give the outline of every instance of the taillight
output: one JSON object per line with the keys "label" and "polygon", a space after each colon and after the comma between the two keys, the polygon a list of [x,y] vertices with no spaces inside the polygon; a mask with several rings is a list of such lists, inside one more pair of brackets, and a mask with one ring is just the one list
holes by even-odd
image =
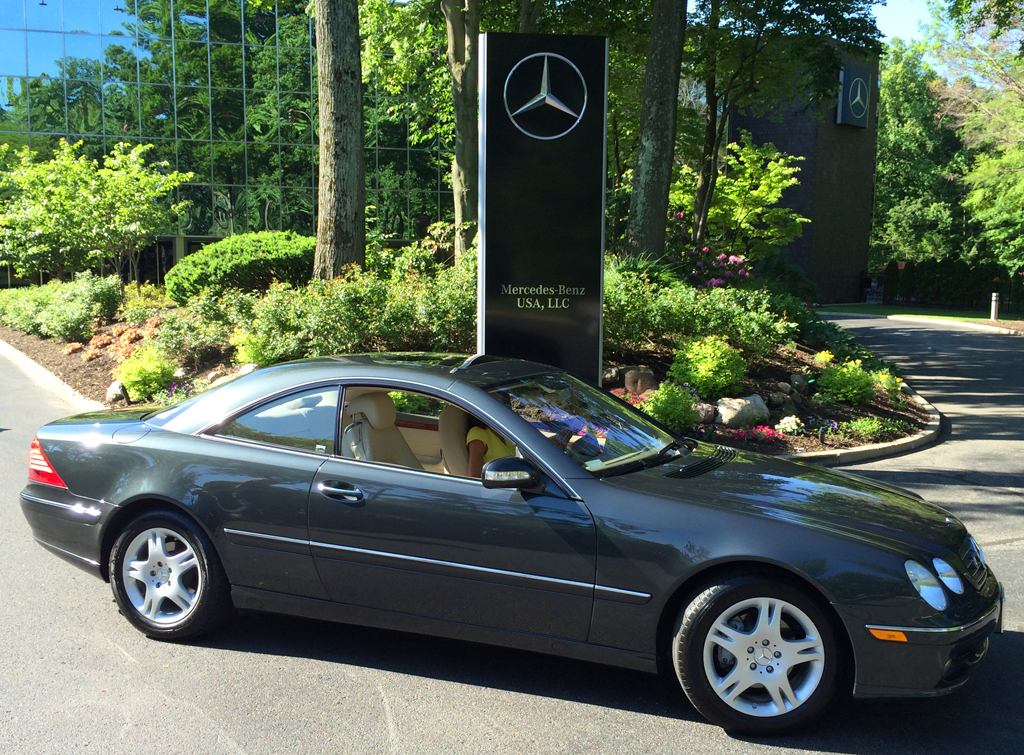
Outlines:
{"label": "taillight", "polygon": [[34,438],[31,444],[29,456],[29,480],[64,488],[68,487],[50,464],[40,445],[38,438]]}

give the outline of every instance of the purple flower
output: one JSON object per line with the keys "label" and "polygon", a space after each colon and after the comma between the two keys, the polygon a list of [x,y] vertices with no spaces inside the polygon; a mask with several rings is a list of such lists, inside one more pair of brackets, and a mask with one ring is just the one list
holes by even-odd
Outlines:
{"label": "purple flower", "polygon": [[696,252],[694,251],[689,251],[688,254],[689,257],[693,257],[694,256]]}
{"label": "purple flower", "polygon": [[724,272],[724,277],[726,278],[730,278],[734,277],[732,272],[728,270]]}
{"label": "purple flower", "polygon": [[727,256],[723,253],[718,256],[718,260],[723,261],[727,259]]}
{"label": "purple flower", "polygon": [[746,270],[741,268],[738,272],[738,275],[743,276],[745,277],[749,275],[747,271]]}
{"label": "purple flower", "polygon": [[694,278],[698,277],[698,273],[696,272],[691,272],[690,277]]}
{"label": "purple flower", "polygon": [[699,269],[703,269],[704,266],[702,261],[697,261],[695,266]]}
{"label": "purple flower", "polygon": [[674,263],[677,261],[676,257],[672,256],[673,257],[669,257],[668,259],[670,263]]}

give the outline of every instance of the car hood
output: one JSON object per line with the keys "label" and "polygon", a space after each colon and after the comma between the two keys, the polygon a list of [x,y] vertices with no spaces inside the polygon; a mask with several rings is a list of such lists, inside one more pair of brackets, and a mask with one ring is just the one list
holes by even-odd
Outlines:
{"label": "car hood", "polygon": [[632,491],[740,513],[786,520],[798,524],[845,534],[858,539],[865,539],[905,551],[907,545],[913,545],[915,550],[932,551],[935,545],[956,552],[966,535],[966,528],[951,514],[900,488],[850,474],[769,456],[701,444],[694,452],[681,460],[618,476],[605,478],[604,483]]}

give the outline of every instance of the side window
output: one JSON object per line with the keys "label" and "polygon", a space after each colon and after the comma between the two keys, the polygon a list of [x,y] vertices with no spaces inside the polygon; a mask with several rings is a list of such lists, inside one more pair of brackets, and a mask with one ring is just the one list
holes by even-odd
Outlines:
{"label": "side window", "polygon": [[339,388],[335,387],[315,389],[286,396],[239,416],[223,427],[218,434],[230,437],[325,454],[333,454],[335,450],[335,432],[337,420]]}

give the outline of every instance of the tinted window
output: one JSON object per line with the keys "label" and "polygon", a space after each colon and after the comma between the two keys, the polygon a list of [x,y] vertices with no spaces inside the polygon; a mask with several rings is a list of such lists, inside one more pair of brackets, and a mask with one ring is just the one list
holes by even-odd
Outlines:
{"label": "tinted window", "polygon": [[333,455],[338,402],[338,387],[314,389],[282,398],[239,416],[221,429],[219,434],[232,437],[280,446]]}

